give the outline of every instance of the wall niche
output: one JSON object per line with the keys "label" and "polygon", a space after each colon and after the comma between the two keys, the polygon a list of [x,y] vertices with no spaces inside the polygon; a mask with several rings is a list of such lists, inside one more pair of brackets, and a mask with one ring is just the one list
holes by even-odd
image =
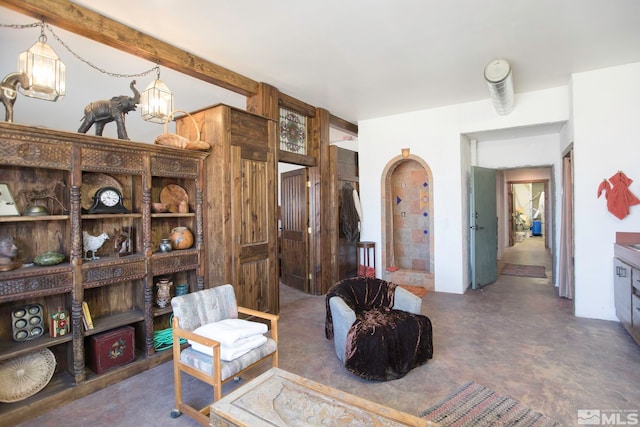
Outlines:
{"label": "wall niche", "polygon": [[434,213],[433,198],[433,178],[431,170],[427,163],[419,157],[410,154],[408,149],[403,149],[401,155],[390,160],[386,166],[382,176],[382,277],[386,280],[399,284],[419,286],[434,290],[434,244],[433,217]]}

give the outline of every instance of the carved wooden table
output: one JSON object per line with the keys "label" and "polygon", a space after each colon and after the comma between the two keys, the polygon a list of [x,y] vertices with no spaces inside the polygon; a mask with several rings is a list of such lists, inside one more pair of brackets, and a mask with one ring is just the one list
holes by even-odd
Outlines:
{"label": "carved wooden table", "polygon": [[272,368],[240,388],[230,393],[212,405],[210,414],[212,427],[243,426],[257,427],[266,426],[338,426],[351,425],[374,426],[437,426],[438,424],[375,403],[321,384],[277,368]]}

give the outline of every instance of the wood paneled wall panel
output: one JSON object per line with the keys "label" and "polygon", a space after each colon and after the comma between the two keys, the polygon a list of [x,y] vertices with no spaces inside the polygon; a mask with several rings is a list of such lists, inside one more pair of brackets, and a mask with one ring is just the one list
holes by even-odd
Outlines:
{"label": "wood paneled wall panel", "polygon": [[237,110],[231,110],[231,115],[230,120],[231,144],[236,145],[249,146],[254,145],[264,150],[268,145],[268,131],[267,124],[263,117],[253,115]]}
{"label": "wood paneled wall panel", "polygon": [[[204,231],[205,262],[207,287],[229,283],[233,285],[240,304],[272,313],[278,312],[277,241],[276,210],[275,198],[276,194],[275,180],[276,176],[275,157],[276,122],[253,114],[224,105],[217,105],[190,113],[200,126],[202,140],[211,144],[211,153],[205,164],[203,204],[203,210],[205,218]],[[190,121],[180,120],[177,125],[177,133],[186,136],[192,126]]]}
{"label": "wood paneled wall panel", "polygon": [[242,262],[239,267],[239,278],[237,283],[234,287],[239,305],[261,311],[272,311],[272,308],[275,303],[272,298],[273,293],[272,289],[272,285],[269,277],[272,267],[268,258],[263,258],[258,260]]}

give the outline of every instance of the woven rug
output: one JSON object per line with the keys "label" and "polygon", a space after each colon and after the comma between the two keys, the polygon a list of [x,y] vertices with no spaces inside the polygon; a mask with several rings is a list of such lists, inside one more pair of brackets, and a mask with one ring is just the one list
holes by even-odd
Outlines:
{"label": "woven rug", "polygon": [[421,298],[425,296],[429,291],[429,290],[425,288],[420,286],[410,285],[397,285],[408,291]]}
{"label": "woven rug", "polygon": [[505,275],[528,277],[546,278],[545,267],[543,266],[513,264],[505,263],[500,274]]}
{"label": "woven rug", "polygon": [[538,427],[561,426],[556,422],[545,416],[528,408],[510,397],[502,396],[487,388],[470,381],[462,386],[441,402],[421,414],[422,418],[439,423],[444,427],[457,427],[514,426],[534,426]]}

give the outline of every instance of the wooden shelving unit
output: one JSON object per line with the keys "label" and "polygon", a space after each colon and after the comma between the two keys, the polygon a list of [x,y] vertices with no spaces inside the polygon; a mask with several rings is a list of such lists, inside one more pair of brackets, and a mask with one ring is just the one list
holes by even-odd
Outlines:
{"label": "wooden shelving unit", "polygon": [[[21,267],[0,273],[0,363],[48,347],[56,356],[56,370],[52,379],[45,388],[29,398],[13,403],[0,403],[0,418],[8,425],[17,424],[46,411],[171,359],[171,351],[155,352],[153,344],[154,331],[167,328],[172,307],[159,308],[154,305],[157,277],[170,277],[175,284],[188,283],[191,292],[204,288],[202,202],[204,161],[209,153],[182,150],[154,145],[4,123],[0,123],[0,183],[6,183],[13,195],[60,181],[55,195],[62,205],[48,204],[49,214],[42,216],[0,216],[0,236],[12,236],[19,250],[16,259]],[[131,325],[135,330],[136,360],[98,375],[89,369],[87,343],[94,335]],[[12,310],[30,304],[41,304],[45,320],[61,306],[70,313],[71,329],[68,335],[51,338],[47,326],[43,335],[24,342],[14,342],[11,320]],[[103,174],[120,185],[125,205],[130,213],[86,213],[88,183],[83,189],[83,178]],[[168,184],[180,185],[188,196],[188,213],[151,213],[151,203],[158,202],[161,189]],[[160,241],[178,226],[189,228],[196,240],[192,248],[164,253],[157,252]],[[83,230],[94,236],[105,233],[110,236],[96,253],[98,260],[84,260]],[[47,251],[61,252],[66,258],[61,264],[50,266],[34,266],[33,258]],[[131,238],[131,253],[120,254],[114,243],[125,229]],[[94,329],[84,330],[82,315],[82,302],[87,302],[93,319]],[[23,213],[25,205],[17,198],[18,211]]]}

